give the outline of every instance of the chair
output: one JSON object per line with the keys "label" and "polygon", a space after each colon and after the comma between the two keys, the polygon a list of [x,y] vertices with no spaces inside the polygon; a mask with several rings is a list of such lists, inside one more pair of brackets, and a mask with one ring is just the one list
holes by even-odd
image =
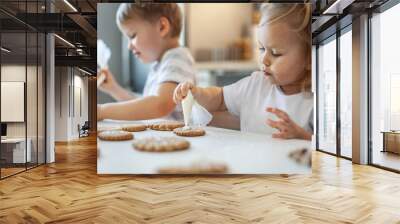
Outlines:
{"label": "chair", "polygon": [[89,134],[90,125],[89,121],[85,121],[85,122],[81,127],[78,123],[78,128],[79,138],[83,137],[87,137]]}

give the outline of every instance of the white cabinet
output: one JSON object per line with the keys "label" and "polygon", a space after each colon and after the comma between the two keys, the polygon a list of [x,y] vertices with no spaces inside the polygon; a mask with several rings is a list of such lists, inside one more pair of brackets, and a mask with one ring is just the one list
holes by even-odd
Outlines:
{"label": "white cabinet", "polygon": [[[31,151],[32,142],[30,138],[28,138],[25,143],[25,138],[9,138],[5,139],[2,139],[1,142],[2,148],[2,152],[4,152],[5,156],[2,156],[7,162],[12,163],[20,163],[31,162],[32,160],[32,155]],[[27,143],[26,152],[25,149],[25,144]],[[12,156],[12,161],[11,159]]]}

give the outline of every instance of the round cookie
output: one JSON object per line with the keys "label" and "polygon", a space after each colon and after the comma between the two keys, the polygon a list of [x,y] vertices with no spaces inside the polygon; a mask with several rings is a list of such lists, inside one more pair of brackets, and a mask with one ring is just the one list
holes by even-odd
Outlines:
{"label": "round cookie", "polygon": [[204,163],[199,163],[193,164],[189,166],[179,166],[163,167],[158,169],[158,173],[161,174],[224,174],[228,172],[228,167],[226,164],[220,163],[214,163],[206,162]]}
{"label": "round cookie", "polygon": [[120,127],[112,126],[100,126],[102,127],[98,127],[97,130],[98,133],[106,131],[121,130],[121,129]]}
{"label": "round cookie", "polygon": [[147,125],[143,124],[132,124],[124,126],[121,129],[124,131],[132,132],[136,132],[145,131],[147,129]]}
{"label": "round cookie", "polygon": [[103,131],[99,133],[98,134],[98,138],[102,140],[109,141],[119,141],[130,140],[134,138],[133,134],[129,132],[120,130],[109,130],[107,131]]}
{"label": "round cookie", "polygon": [[188,141],[182,138],[172,137],[147,137],[149,138],[138,139],[133,142],[133,146],[136,150],[150,152],[167,152],[184,150],[189,148],[190,144]]}
{"label": "round cookie", "polygon": [[177,135],[180,136],[190,137],[201,136],[205,135],[205,130],[201,128],[189,127],[180,127],[182,128],[177,128],[172,131]]}
{"label": "round cookie", "polygon": [[166,122],[162,122],[151,124],[149,126],[151,129],[161,131],[171,131],[175,129],[175,128],[184,127],[184,123],[176,121],[168,121]]}

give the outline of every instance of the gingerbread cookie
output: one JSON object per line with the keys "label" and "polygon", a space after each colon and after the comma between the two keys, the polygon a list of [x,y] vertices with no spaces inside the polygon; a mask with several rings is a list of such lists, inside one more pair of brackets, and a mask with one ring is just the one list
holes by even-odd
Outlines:
{"label": "gingerbread cookie", "polygon": [[184,150],[189,148],[190,144],[188,141],[182,138],[172,137],[149,137],[147,138],[139,139],[134,141],[133,146],[136,150],[150,152],[167,152]]}
{"label": "gingerbread cookie", "polygon": [[205,135],[205,130],[200,128],[192,127],[188,127],[184,126],[186,127],[178,128],[174,129],[173,131],[176,135],[181,136],[190,137],[201,136]]}
{"label": "gingerbread cookie", "polygon": [[158,169],[158,173],[161,174],[224,174],[228,172],[228,168],[226,164],[220,163],[214,163],[207,162],[203,163],[196,163],[189,166],[177,166],[165,167]]}
{"label": "gingerbread cookie", "polygon": [[105,131],[120,130],[122,129],[120,127],[110,126],[100,126],[102,127],[98,127],[97,130],[98,133]]}
{"label": "gingerbread cookie", "polygon": [[161,131],[171,131],[175,129],[176,128],[183,127],[184,125],[184,123],[176,121],[165,121],[167,122],[162,122],[151,124],[149,126],[151,129]]}
{"label": "gingerbread cookie", "polygon": [[134,138],[133,134],[129,132],[120,130],[109,130],[107,131],[103,131],[99,133],[98,134],[98,138],[102,140],[111,141],[119,141],[130,140]]}
{"label": "gingerbread cookie", "polygon": [[123,131],[134,132],[138,132],[143,131],[147,129],[147,125],[143,124],[132,124],[124,126],[121,128]]}

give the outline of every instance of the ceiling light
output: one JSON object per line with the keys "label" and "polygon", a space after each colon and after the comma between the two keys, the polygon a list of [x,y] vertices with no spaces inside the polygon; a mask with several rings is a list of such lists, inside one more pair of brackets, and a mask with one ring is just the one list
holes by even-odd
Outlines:
{"label": "ceiling light", "polygon": [[60,36],[56,34],[53,35],[68,45],[74,48],[75,48],[75,45],[74,45],[65,39]]}
{"label": "ceiling light", "polygon": [[342,14],[344,9],[348,7],[348,6],[354,2],[354,0],[337,0],[326,9],[324,11],[322,14]]}
{"label": "ceiling light", "polygon": [[69,2],[67,1],[69,0],[64,0],[64,1],[73,11],[78,12],[78,10]]}
{"label": "ceiling light", "polygon": [[84,73],[90,76],[93,75],[91,73],[78,67],[78,71],[79,70]]}
{"label": "ceiling light", "polygon": [[1,47],[1,51],[3,51],[7,53],[10,53],[12,51],[4,47]]}

